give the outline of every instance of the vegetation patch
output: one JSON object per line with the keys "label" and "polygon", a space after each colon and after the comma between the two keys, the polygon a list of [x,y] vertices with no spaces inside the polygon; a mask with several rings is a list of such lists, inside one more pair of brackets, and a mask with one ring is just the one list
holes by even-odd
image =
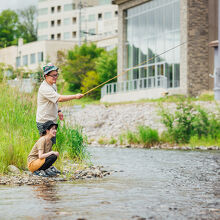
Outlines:
{"label": "vegetation patch", "polygon": [[[7,172],[7,168],[10,164],[14,165],[20,169],[25,170],[27,167],[27,157],[32,148],[35,143],[39,138],[38,131],[36,125],[36,94],[28,94],[20,93],[16,90],[9,88],[6,84],[2,83],[0,85],[1,96],[0,103],[0,132],[1,136],[0,141],[0,173]],[[87,144],[86,139],[82,132],[81,128],[79,127],[72,129],[65,125],[65,123],[58,127],[57,141],[57,145],[55,147],[61,152],[60,159],[61,161],[64,156],[76,160],[82,160],[88,157],[86,149]]]}

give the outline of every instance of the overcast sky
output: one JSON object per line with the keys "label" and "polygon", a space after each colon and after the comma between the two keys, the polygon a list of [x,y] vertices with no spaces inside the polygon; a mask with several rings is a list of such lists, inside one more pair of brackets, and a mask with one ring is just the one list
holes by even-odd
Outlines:
{"label": "overcast sky", "polygon": [[23,9],[26,8],[31,5],[35,5],[37,6],[37,4],[38,0],[0,0],[0,13],[2,10],[9,9],[15,10],[19,9]]}

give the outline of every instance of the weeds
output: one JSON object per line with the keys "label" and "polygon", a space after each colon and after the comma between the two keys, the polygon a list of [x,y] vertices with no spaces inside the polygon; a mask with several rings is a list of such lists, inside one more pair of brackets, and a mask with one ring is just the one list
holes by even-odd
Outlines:
{"label": "weeds", "polygon": [[[5,84],[1,83],[0,86],[1,95],[0,102],[0,132],[1,136],[0,141],[0,173],[6,172],[8,165],[12,164],[19,168],[23,170],[27,168],[27,157],[32,148],[35,143],[39,138],[38,131],[36,125],[36,93],[32,94],[28,94],[20,93],[16,90],[10,88]],[[73,159],[81,160],[87,157],[86,148],[86,142],[84,137],[80,128],[70,129],[64,123],[64,126],[59,126],[57,137],[57,147],[61,152],[61,159],[64,154]]]}

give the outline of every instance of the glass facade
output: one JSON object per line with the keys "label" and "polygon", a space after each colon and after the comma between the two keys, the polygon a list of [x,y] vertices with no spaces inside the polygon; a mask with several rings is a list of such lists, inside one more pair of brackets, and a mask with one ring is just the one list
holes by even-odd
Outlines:
{"label": "glass facade", "polygon": [[[153,78],[157,79],[158,76],[167,76],[167,84],[168,88],[179,87],[180,79],[180,48],[178,47],[164,54],[164,52],[180,44],[180,0],[153,0],[143,4],[127,10],[126,23],[127,21],[126,47],[127,61],[125,66],[127,70],[133,69],[127,72],[127,79],[132,80],[142,78]],[[155,79],[155,85],[151,85],[155,87],[157,83]]]}

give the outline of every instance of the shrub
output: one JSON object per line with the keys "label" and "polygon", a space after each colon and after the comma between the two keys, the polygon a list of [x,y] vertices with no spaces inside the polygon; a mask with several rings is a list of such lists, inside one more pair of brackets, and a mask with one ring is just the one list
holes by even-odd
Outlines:
{"label": "shrub", "polygon": [[214,140],[220,134],[220,119],[219,114],[216,115],[208,113],[207,111],[203,109],[199,106],[193,105],[189,102],[180,102],[177,106],[177,110],[173,114],[168,112],[163,107],[160,113],[162,117],[162,122],[166,127],[168,133],[176,143],[189,143],[191,136],[198,136],[199,138],[203,137],[207,137],[209,133]]}

